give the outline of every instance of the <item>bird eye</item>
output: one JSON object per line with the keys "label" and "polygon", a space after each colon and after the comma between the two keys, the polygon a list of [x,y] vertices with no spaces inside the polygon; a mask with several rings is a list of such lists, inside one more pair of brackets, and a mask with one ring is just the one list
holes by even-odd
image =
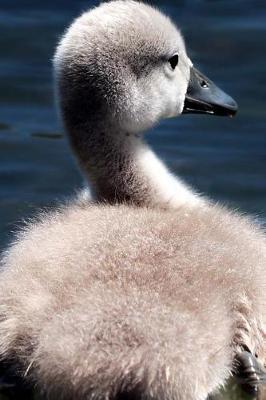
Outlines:
{"label": "bird eye", "polygon": [[173,56],[168,60],[173,70],[175,69],[178,64],[179,60],[179,56],[180,55],[176,54]]}

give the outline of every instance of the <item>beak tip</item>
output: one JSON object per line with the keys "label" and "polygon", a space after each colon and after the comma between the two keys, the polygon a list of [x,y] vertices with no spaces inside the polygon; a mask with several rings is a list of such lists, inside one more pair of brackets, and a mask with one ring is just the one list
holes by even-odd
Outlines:
{"label": "beak tip", "polygon": [[238,105],[231,97],[231,99],[230,103],[226,105],[228,110],[228,113],[230,117],[234,117],[237,114],[238,110]]}

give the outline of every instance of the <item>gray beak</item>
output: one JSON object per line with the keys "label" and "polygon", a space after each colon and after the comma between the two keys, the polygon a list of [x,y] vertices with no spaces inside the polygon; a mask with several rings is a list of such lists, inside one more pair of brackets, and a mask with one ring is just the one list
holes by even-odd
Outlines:
{"label": "gray beak", "polygon": [[238,109],[237,103],[228,95],[219,88],[210,80],[196,69],[191,66],[190,79],[184,104],[183,113],[194,113],[209,114],[223,116],[234,116]]}

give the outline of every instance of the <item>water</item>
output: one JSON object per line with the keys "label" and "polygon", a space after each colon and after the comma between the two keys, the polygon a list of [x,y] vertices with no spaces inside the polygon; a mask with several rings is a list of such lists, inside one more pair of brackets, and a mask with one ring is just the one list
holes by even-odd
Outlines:
{"label": "water", "polygon": [[[194,116],[188,116],[163,122],[147,136],[148,141],[174,172],[178,173],[199,190],[222,202],[254,214],[262,220],[266,219],[266,115],[265,111],[266,97],[265,72],[266,68],[266,2],[253,0],[208,0],[155,1],[179,24],[187,41],[190,55],[199,68],[212,78],[238,101],[240,109],[239,115],[234,119]],[[72,19],[95,2],[76,0],[48,0],[44,1],[0,0],[0,248],[5,245],[22,218],[32,214],[40,207],[52,205],[56,201],[70,195],[81,186],[82,180],[59,126],[54,106],[51,73],[51,60],[57,42],[64,29]]]}

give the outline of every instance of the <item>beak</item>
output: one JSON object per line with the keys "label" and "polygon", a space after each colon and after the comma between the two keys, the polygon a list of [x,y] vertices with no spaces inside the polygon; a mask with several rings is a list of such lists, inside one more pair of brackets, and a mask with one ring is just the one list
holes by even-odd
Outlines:
{"label": "beak", "polygon": [[228,95],[220,89],[210,80],[196,69],[191,67],[190,75],[190,79],[186,95],[184,104],[183,113],[195,113],[210,114],[222,116],[229,116],[231,117],[235,115],[238,109],[237,103]]}

